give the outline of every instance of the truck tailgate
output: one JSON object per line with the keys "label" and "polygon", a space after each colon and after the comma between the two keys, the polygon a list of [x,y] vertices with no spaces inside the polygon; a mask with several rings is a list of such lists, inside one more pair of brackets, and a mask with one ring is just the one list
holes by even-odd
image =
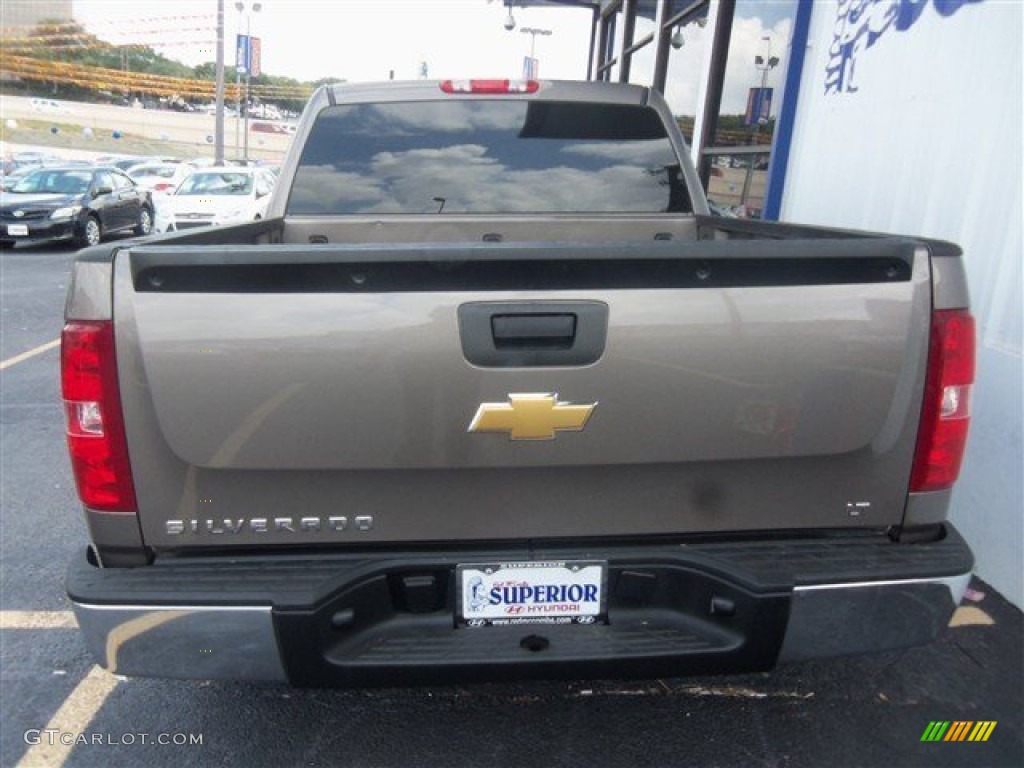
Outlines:
{"label": "truck tailgate", "polygon": [[[121,392],[144,539],[155,547],[521,539],[891,525],[902,520],[924,381],[931,296],[927,252],[898,238],[591,244],[551,243],[360,246],[139,246],[118,253],[114,310]],[[594,406],[582,423],[560,420],[574,405]]]}

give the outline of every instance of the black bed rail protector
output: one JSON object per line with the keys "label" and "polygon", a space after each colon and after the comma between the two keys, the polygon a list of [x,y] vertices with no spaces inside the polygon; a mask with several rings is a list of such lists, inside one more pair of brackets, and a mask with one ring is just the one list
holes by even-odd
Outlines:
{"label": "black bed rail protector", "polygon": [[727,287],[886,283],[909,281],[915,244],[903,239],[872,240],[635,242],[621,243],[480,243],[379,245],[322,245],[189,247],[144,245],[131,250],[131,266],[135,291],[149,293],[214,293],[350,292],[355,293],[506,290],[718,288]]}

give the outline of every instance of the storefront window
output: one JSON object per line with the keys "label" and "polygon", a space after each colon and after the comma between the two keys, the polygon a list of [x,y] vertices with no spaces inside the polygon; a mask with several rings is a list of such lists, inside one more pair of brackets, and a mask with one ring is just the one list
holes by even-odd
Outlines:
{"label": "storefront window", "polygon": [[711,42],[707,27],[694,22],[673,30],[673,43],[670,49],[665,94],[666,101],[679,122],[688,143],[692,143],[695,118],[700,107],[701,91],[707,49]]}
{"label": "storefront window", "polygon": [[638,49],[633,51],[630,57],[630,65],[629,82],[650,86],[654,80],[656,51],[656,17],[658,0],[640,0],[636,5],[636,18],[633,37],[633,45],[643,45]]}
{"label": "storefront window", "polygon": [[778,110],[782,100],[789,47],[796,10],[796,0],[784,0],[768,3],[751,0],[737,0],[732,29],[720,110],[715,135],[708,142],[709,146],[720,149],[737,148],[737,153],[720,153],[713,157],[708,196],[712,201],[741,215],[760,217],[770,162],[770,151]]}
{"label": "storefront window", "polygon": [[606,47],[597,74],[597,79],[615,81],[618,75],[618,64],[617,60],[622,32],[622,16],[620,8],[604,16],[601,22],[605,30]]}
{"label": "storefront window", "polygon": [[634,44],[640,43],[646,36],[652,36],[656,28],[655,24],[658,0],[639,0],[636,4],[636,18],[633,39]]}

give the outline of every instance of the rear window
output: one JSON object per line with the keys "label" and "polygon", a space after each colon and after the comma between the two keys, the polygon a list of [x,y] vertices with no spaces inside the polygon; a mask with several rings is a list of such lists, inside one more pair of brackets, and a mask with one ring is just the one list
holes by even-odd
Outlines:
{"label": "rear window", "polygon": [[40,170],[27,175],[18,181],[12,188],[13,193],[82,194],[87,191],[92,180],[93,173],[88,170],[77,171],[57,170]]}
{"label": "rear window", "polygon": [[246,173],[220,172],[201,172],[191,174],[180,186],[176,194],[183,196],[194,195],[229,195],[246,196],[252,191],[253,181],[251,175]]}
{"label": "rear window", "polygon": [[456,213],[462,214],[623,212],[628,213],[688,212],[692,209],[678,162],[657,112],[647,107],[570,102],[494,100],[482,99],[334,106],[321,111],[304,146],[288,204],[289,215]]}
{"label": "rear window", "polygon": [[164,178],[172,178],[176,172],[176,168],[173,166],[160,165],[162,166],[144,166],[136,167],[131,170],[131,175],[136,176],[148,176]]}

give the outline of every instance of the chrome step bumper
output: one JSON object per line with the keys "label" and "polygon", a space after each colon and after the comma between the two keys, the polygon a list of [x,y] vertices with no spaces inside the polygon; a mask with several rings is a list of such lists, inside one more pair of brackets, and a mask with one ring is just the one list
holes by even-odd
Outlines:
{"label": "chrome step bumper", "polygon": [[[320,557],[184,559],[131,569],[98,569],[83,561],[72,564],[68,577],[68,594],[88,647],[98,663],[115,674],[174,678],[284,681],[299,685],[408,685],[530,678],[642,677],[759,671],[781,662],[877,651],[929,643],[945,629],[969,581],[973,561],[969,548],[950,526],[941,542],[896,544],[856,537],[836,547],[814,539],[725,543],[532,548],[528,550],[386,553]],[[455,629],[452,619],[452,583],[448,576],[456,563],[584,558],[609,561],[609,624],[583,627],[532,626]],[[401,594],[407,574],[435,574],[436,594],[410,596]],[[829,573],[853,574],[849,551],[859,549],[863,572],[855,579],[829,578]],[[540,654],[523,645],[523,635],[543,634],[549,642]],[[736,606],[730,615],[709,606],[712,595]],[[843,553],[831,570],[823,552]],[[789,560],[768,556],[786,551]]]}

